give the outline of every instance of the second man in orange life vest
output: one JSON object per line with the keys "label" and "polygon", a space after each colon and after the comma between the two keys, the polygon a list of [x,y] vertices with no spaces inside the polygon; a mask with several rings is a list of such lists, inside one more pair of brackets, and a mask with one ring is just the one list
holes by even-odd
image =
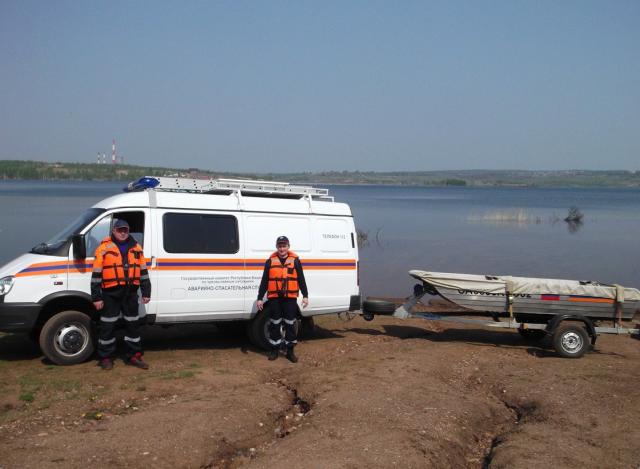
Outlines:
{"label": "second man in orange life vest", "polygon": [[142,359],[142,346],[139,328],[140,319],[138,314],[138,288],[141,288],[141,301],[145,304],[149,302],[151,293],[151,285],[142,249],[140,245],[130,236],[128,223],[123,220],[115,220],[111,236],[104,239],[96,251],[91,282],[91,295],[96,309],[100,314],[98,353],[100,360],[99,365],[106,370],[113,368],[113,359],[116,349],[115,327],[118,320],[123,317],[126,328],[124,339],[127,349],[126,353],[127,363],[146,370],[148,366]]}
{"label": "second man in orange life vest", "polygon": [[283,342],[281,327],[283,320],[285,333],[284,342],[287,352],[286,356],[292,362],[297,362],[297,358],[294,353],[294,348],[297,342],[296,325],[298,307],[297,306],[297,297],[301,291],[303,298],[302,304],[305,309],[308,305],[308,291],[300,260],[294,252],[289,250],[290,245],[287,236],[279,236],[276,241],[276,251],[266,260],[258,295],[257,308],[261,311],[264,305],[262,299],[267,292],[270,318],[269,323],[269,341],[272,347],[269,356],[269,360],[275,360],[278,356],[278,352]]}

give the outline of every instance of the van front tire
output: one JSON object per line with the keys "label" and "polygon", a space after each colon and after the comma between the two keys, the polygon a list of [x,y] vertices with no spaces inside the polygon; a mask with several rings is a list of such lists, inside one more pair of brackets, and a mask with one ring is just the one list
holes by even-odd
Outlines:
{"label": "van front tire", "polygon": [[90,358],[94,351],[95,345],[92,333],[91,319],[84,313],[77,311],[63,311],[52,316],[44,325],[40,333],[39,340],[40,347],[45,356],[53,363],[59,365],[72,365],[81,363]]}

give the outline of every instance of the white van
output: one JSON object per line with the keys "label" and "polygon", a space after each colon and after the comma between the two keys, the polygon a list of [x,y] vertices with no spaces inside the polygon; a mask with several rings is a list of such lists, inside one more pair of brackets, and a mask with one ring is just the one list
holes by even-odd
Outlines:
{"label": "white van", "polygon": [[101,240],[109,234],[115,218],[127,220],[132,235],[143,248],[152,284],[152,299],[147,305],[140,304],[139,314],[146,317],[146,324],[168,324],[225,321],[227,325],[246,322],[250,338],[258,346],[267,348],[266,315],[256,311],[257,293],[265,261],[274,250],[276,237],[286,235],[291,241],[291,249],[300,256],[309,290],[309,308],[299,310],[301,322],[311,323],[313,315],[336,313],[360,308],[357,237],[352,214],[348,204],[334,202],[327,190],[276,182],[221,179],[213,180],[146,177],[128,185],[124,193],[107,198],[96,204],[58,235],[0,268],[0,332],[28,332],[39,341],[43,353],[55,364],[73,364],[88,360],[94,350],[97,313],[90,298],[90,281],[94,253]]}

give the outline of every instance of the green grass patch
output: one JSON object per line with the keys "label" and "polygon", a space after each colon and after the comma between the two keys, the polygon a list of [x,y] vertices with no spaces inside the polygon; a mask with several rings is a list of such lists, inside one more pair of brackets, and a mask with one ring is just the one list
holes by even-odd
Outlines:
{"label": "green grass patch", "polygon": [[42,385],[41,380],[37,377],[31,374],[27,374],[22,376],[18,379],[18,383],[20,388],[19,400],[26,402],[32,402],[35,400],[36,394],[40,389]]}
{"label": "green grass patch", "polygon": [[28,391],[24,392],[22,392],[19,396],[19,400],[26,402],[33,402],[35,399],[35,393]]}

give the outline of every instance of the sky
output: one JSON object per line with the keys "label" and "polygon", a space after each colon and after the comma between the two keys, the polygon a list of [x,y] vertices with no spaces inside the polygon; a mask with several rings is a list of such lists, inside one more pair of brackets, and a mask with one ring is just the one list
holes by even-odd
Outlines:
{"label": "sky", "polygon": [[640,169],[640,0],[441,1],[188,1],[60,1],[0,0],[0,159],[95,162],[98,151],[110,154],[113,137],[125,163],[242,172],[278,172],[364,170],[380,171],[486,169]]}

